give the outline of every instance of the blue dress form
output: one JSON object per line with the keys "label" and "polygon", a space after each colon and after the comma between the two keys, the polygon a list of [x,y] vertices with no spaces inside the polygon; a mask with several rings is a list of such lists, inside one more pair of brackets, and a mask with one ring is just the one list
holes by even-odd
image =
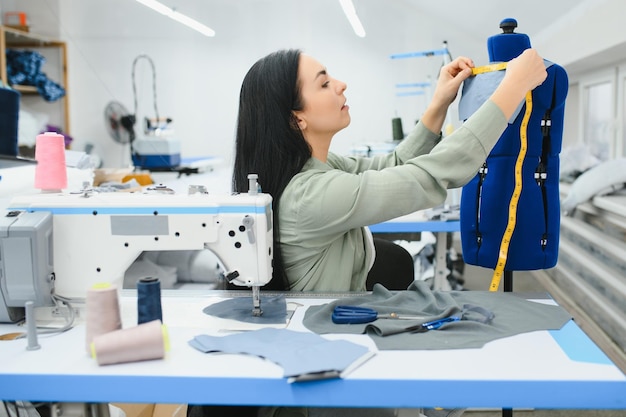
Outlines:
{"label": "blue dress form", "polygon": [[[521,172],[522,188],[517,207],[516,223],[508,247],[505,271],[546,269],[556,265],[558,257],[560,218],[559,183],[559,154],[561,150],[563,128],[564,106],[568,88],[568,79],[565,70],[556,64],[546,62],[548,76],[544,83],[532,91],[532,110],[526,131],[527,149]],[[525,103],[515,118],[510,123],[489,155],[482,169],[462,190],[461,205],[461,242],[464,261],[468,264],[495,269],[499,258],[499,252],[509,219],[509,206],[515,186],[515,167],[521,146],[521,126],[526,107]],[[489,38],[487,44],[491,63],[506,62],[516,57],[531,46],[529,36],[513,32],[518,23],[513,19],[506,19],[501,22],[502,33]]]}

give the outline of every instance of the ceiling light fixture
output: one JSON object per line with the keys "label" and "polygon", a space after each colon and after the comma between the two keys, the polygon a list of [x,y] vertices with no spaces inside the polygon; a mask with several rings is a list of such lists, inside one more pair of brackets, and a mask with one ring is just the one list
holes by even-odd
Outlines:
{"label": "ceiling light fixture", "polygon": [[365,37],[366,35],[365,31],[361,22],[358,17],[352,0],[339,0],[341,6],[343,11],[352,27],[356,35],[360,37]]}
{"label": "ceiling light fixture", "polygon": [[172,8],[161,3],[155,0],[135,0],[138,2],[149,8],[174,20],[184,25],[201,33],[206,36],[212,37],[215,36],[215,31],[201,23],[183,14],[178,12]]}

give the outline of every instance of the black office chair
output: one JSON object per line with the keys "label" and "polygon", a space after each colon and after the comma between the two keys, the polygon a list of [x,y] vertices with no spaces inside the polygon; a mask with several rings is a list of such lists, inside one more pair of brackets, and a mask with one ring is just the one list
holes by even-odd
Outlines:
{"label": "black office chair", "polygon": [[376,257],[373,265],[368,275],[366,283],[366,290],[371,291],[375,283],[379,283],[389,290],[406,290],[410,284],[414,281],[414,262],[413,258],[409,252],[401,246],[391,241],[380,238],[373,238],[376,252]]}

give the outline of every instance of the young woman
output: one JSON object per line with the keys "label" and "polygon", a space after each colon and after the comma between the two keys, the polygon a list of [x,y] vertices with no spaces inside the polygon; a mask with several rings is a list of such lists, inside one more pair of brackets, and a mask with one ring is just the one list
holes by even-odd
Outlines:
{"label": "young woman", "polygon": [[247,174],[257,173],[262,191],[273,196],[274,224],[274,276],[269,288],[297,291],[346,291],[365,290],[368,274],[376,258],[372,237],[367,226],[444,203],[448,188],[461,187],[473,177],[506,127],[508,120],[527,93],[546,80],[546,71],[542,58],[531,48],[508,63],[505,77],[489,99],[456,131],[441,141],[440,133],[449,106],[454,100],[463,81],[471,75],[472,59],[461,57],[442,67],[431,102],[412,132],[390,154],[371,158],[349,157],[328,152],[334,135],[349,125],[350,115],[345,94],[347,84],[332,77],[320,62],[298,50],[282,50],[268,55],[254,64],[246,75],[241,88],[233,181],[234,191],[246,192],[248,188]]}
{"label": "young woman", "polygon": [[[376,251],[367,226],[440,204],[445,200],[448,188],[461,187],[473,177],[506,127],[508,120],[526,94],[544,81],[546,74],[543,59],[530,48],[508,64],[505,77],[487,102],[456,131],[441,141],[440,132],[449,106],[454,100],[463,81],[471,75],[472,60],[461,57],[442,68],[432,101],[411,133],[389,155],[370,158],[345,157],[328,152],[333,136],[350,124],[349,107],[345,96],[346,84],[332,77],[321,63],[298,50],[283,50],[270,54],[254,64],[245,77],[241,88],[233,181],[233,191],[248,192],[248,174],[256,172],[261,189],[273,197],[274,227],[274,277],[266,288],[308,291],[346,291],[366,289],[368,274],[376,261],[379,271],[394,271],[396,259]],[[189,417],[234,416],[378,417],[395,415],[394,410],[366,409],[304,409],[264,407],[206,407],[194,406],[189,409]],[[457,417],[463,411],[431,409],[424,412],[428,417]],[[403,280],[409,282],[413,279],[412,270]]]}

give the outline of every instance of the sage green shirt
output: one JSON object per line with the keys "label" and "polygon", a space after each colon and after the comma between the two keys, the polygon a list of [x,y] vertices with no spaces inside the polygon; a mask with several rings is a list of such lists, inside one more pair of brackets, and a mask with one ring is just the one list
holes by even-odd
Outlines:
{"label": "sage green shirt", "polygon": [[488,101],[458,129],[442,140],[419,122],[414,129],[390,154],[370,158],[342,156],[330,153],[326,163],[312,157],[287,186],[280,200],[280,243],[290,291],[365,291],[365,283],[374,255],[365,227],[443,203],[447,196],[447,189],[463,186],[474,176],[507,126],[504,114],[493,102]]}

